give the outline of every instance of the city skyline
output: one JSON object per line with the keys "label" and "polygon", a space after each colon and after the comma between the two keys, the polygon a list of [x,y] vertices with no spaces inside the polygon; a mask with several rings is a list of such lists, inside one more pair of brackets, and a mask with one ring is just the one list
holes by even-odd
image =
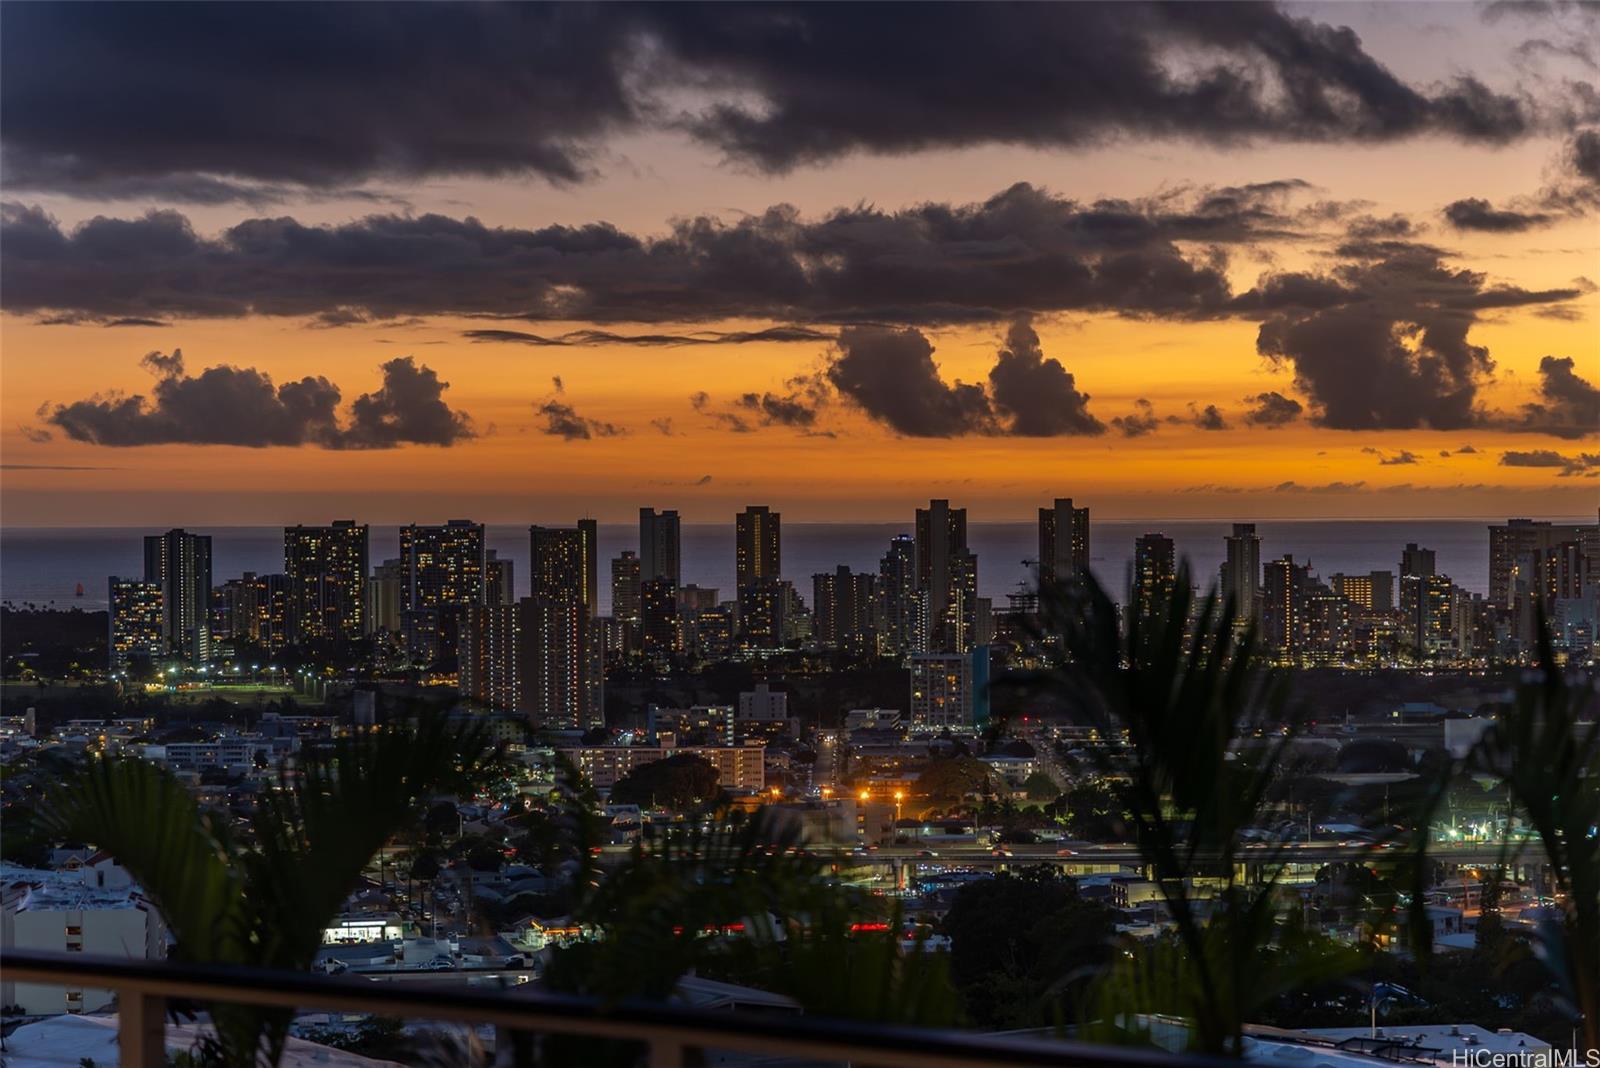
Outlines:
{"label": "city skyline", "polygon": [[[758,493],[794,521],[895,518],[933,491],[1001,520],[1023,520],[1065,484],[1106,519],[1586,516],[1598,495],[1600,132],[1578,106],[1584,59],[1549,42],[1595,38],[1591,9],[1343,4],[1282,6],[1212,23],[1165,8],[1126,9],[1113,27],[1095,6],[985,12],[986,25],[1068,55],[1076,39],[1104,42],[1082,69],[1137,102],[1127,108],[1053,64],[1044,97],[1010,100],[994,74],[1017,59],[983,44],[956,7],[924,37],[884,19],[800,9],[821,51],[785,54],[760,16],[711,28],[695,13],[627,9],[565,23],[545,9],[452,12],[458,34],[437,34],[431,10],[370,6],[306,14],[333,54],[366,64],[289,74],[272,59],[277,20],[244,32],[146,7],[136,19],[78,20],[51,6],[8,11],[4,70],[6,185],[0,424],[5,525],[269,525],[356,511],[372,522],[624,520],[639,498],[666,500],[690,523],[714,521]],[[935,70],[965,64],[960,122],[888,121],[939,88],[818,58],[845,31]],[[167,81],[193,72],[197,54],[223,56],[246,77],[212,84],[223,113],[189,124]],[[470,135],[471,148],[425,120],[432,103],[378,40],[428,39],[429,84]],[[58,71],[86,48],[144,60],[102,72],[118,89],[91,103],[63,91]],[[506,40],[511,54],[572,53],[503,95],[488,92]],[[312,99],[330,118],[309,149],[282,139]],[[1219,85],[1233,74],[1231,105],[1195,118],[1196,77]],[[545,113],[577,85],[596,103]]]}

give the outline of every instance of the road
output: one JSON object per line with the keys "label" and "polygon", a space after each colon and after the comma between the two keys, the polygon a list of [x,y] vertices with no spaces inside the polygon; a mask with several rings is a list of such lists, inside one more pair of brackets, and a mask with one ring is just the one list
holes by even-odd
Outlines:
{"label": "road", "polygon": [[[820,847],[813,852],[848,866],[886,866],[908,862],[919,866],[992,867],[1047,862],[1065,867],[1120,866],[1141,867],[1144,859],[1132,843],[1064,846],[1054,842],[1033,845],[1009,845],[1000,856],[993,849],[974,846],[887,846],[864,852],[838,848]],[[1275,858],[1291,864],[1320,864],[1336,861],[1402,857],[1404,851],[1331,843],[1286,844],[1278,850],[1271,847],[1246,847],[1237,854],[1241,863],[1268,862]],[[1469,865],[1490,865],[1513,859],[1499,843],[1439,843],[1430,848],[1430,860]],[[607,860],[616,861],[632,849],[629,845],[604,846],[601,853]],[[1537,845],[1529,845],[1519,859],[1524,862],[1542,861]]]}

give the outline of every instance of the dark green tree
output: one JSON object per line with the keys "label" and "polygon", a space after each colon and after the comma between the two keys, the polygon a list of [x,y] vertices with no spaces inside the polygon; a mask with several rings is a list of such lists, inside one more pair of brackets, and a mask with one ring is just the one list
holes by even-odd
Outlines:
{"label": "dark green tree", "polygon": [[720,778],[715,767],[696,754],[682,753],[645,764],[633,769],[613,786],[609,799],[614,803],[687,810],[706,804],[720,795]]}
{"label": "dark green tree", "polygon": [[958,891],[941,925],[951,942],[951,974],[970,1021],[981,1026],[1006,1029],[1053,1025],[1069,1019],[1086,977],[1106,963],[1112,948],[1115,916],[1106,906],[1079,898],[1075,881],[1043,866],[966,884]]}

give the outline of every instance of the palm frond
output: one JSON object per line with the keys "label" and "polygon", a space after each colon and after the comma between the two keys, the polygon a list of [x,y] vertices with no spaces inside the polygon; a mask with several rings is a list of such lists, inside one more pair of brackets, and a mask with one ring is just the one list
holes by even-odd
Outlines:
{"label": "palm frond", "polygon": [[88,843],[111,854],[155,904],[176,940],[175,957],[197,962],[228,962],[241,960],[247,936],[239,921],[240,875],[233,862],[225,828],[202,811],[189,790],[169,771],[144,761],[119,756],[90,761],[48,792],[40,813],[41,826],[58,837]]}

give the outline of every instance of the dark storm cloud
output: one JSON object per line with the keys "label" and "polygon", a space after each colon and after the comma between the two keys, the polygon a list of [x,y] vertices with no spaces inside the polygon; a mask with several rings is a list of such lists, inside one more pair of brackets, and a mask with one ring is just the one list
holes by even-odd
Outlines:
{"label": "dark storm cloud", "polygon": [[1229,429],[1229,424],[1220,409],[1215,404],[1208,404],[1202,409],[1191,403],[1189,407],[1190,417],[1188,421],[1201,430],[1212,431],[1220,431]]}
{"label": "dark storm cloud", "polygon": [[1245,399],[1254,406],[1245,413],[1244,420],[1248,424],[1272,428],[1282,426],[1299,418],[1304,410],[1300,402],[1275,391],[1266,391]]}
{"label": "dark storm cloud", "polygon": [[1582,438],[1600,431],[1600,388],[1576,373],[1574,360],[1569,357],[1559,358],[1547,355],[1541,359],[1538,371],[1540,379],[1540,401],[1524,405],[1522,419],[1516,428],[1572,439]]}
{"label": "dark storm cloud", "polygon": [[1546,212],[1524,212],[1507,209],[1497,209],[1487,200],[1480,198],[1467,198],[1452,202],[1442,210],[1442,214],[1456,229],[1501,233],[1516,233],[1547,225],[1555,221],[1557,217]]}
{"label": "dark storm cloud", "polygon": [[1264,5],[1125,4],[937,5],[910,17],[898,5],[417,5],[23,5],[10,9],[0,51],[0,122],[8,187],[105,198],[267,202],[297,190],[341,192],[368,180],[535,174],[559,183],[585,179],[608,136],[632,131],[680,128],[736,160],[773,172],[858,152],[887,153],[988,144],[1074,147],[1128,136],[1232,144],[1256,141],[1375,142],[1430,134],[1499,145],[1545,125],[1538,102],[1497,93],[1468,76],[1430,87],[1406,83],[1373,58],[1353,32]]}
{"label": "dark storm cloud", "polygon": [[[604,223],[525,229],[489,227],[469,217],[375,215],[336,226],[307,226],[289,218],[251,219],[204,238],[176,211],[153,212],[136,219],[95,218],[68,232],[39,209],[8,202],[0,212],[0,233],[8,250],[0,266],[0,290],[8,311],[107,317],[355,315],[384,321],[410,315],[455,314],[534,321],[683,322],[754,318],[794,324],[758,331],[707,336],[714,342],[817,340],[817,323],[992,321],[1031,311],[1104,310],[1135,316],[1193,317],[1219,314],[1231,297],[1219,252],[1187,257],[1175,243],[1203,230],[1206,242],[1268,240],[1258,206],[1264,193],[1245,193],[1208,206],[1209,190],[1194,190],[1186,198],[1084,205],[1020,183],[980,203],[926,203],[893,213],[862,205],[807,219],[784,204],[729,222],[707,217],[679,220],[664,237],[641,239]],[[483,334],[482,339],[577,343],[681,344],[683,335],[582,335]]]}
{"label": "dark storm cloud", "polygon": [[141,362],[158,377],[150,396],[108,394],[50,407],[44,418],[74,440],[119,447],[164,444],[212,444],[254,447],[311,445],[331,449],[377,449],[409,444],[451,445],[473,435],[468,418],[446,406],[441,396],[447,387],[430,368],[417,366],[409,356],[383,363],[381,388],[355,398],[346,424],[341,426],[337,413],[341,395],[338,387],[320,375],[275,385],[269,376],[255,369],[218,365],[189,376],[179,350],[169,354],[151,353]]}
{"label": "dark storm cloud", "polygon": [[1293,366],[1297,388],[1311,400],[1316,423],[1336,429],[1466,428],[1485,420],[1477,402],[1479,387],[1490,378],[1494,364],[1486,347],[1473,344],[1468,336],[1479,311],[1560,302],[1582,295],[1583,287],[1532,291],[1508,285],[1488,285],[1482,273],[1446,267],[1433,248],[1390,242],[1380,248],[1360,249],[1371,256],[1337,266],[1326,281],[1340,285],[1352,294],[1346,302],[1327,306],[1288,307],[1266,317],[1258,332],[1257,350],[1275,362]]}
{"label": "dark storm cloud", "polygon": [[857,404],[870,416],[903,435],[913,437],[949,437],[993,431],[995,424],[991,403],[982,385],[961,383],[945,384],[932,358],[933,346],[919,330],[864,326],[853,326],[842,329],[838,342],[839,353],[826,371],[830,383],[845,397]]}
{"label": "dark storm cloud", "polygon": [[1019,318],[1010,324],[1004,344],[989,375],[990,391],[996,411],[1011,418],[1010,433],[1020,436],[1098,435],[1105,431],[1105,425],[1088,411],[1089,395],[1077,389],[1074,375],[1067,371],[1058,359],[1043,356],[1038,335],[1027,318]]}
{"label": "dark storm cloud", "polygon": [[[685,56],[696,63],[727,63],[760,103],[722,105],[692,120],[696,134],[733,155],[774,171],[855,151],[894,152],[980,143],[1071,145],[1099,142],[1114,134],[1227,143],[1252,140],[1377,141],[1433,131],[1475,141],[1503,142],[1527,133],[1534,119],[1526,102],[1494,93],[1469,77],[1429,90],[1407,85],[1372,58],[1351,31],[1290,16],[1270,5],[939,5],[908,21],[896,7],[809,7],[801,18],[780,7],[765,17],[725,18],[701,8],[692,31],[680,35]],[[1184,75],[1173,74],[1173,57],[1180,57]]]}
{"label": "dark storm cloud", "polygon": [[1555,469],[1559,477],[1587,476],[1592,477],[1591,473],[1600,473],[1600,454],[1582,453],[1570,456],[1551,450],[1532,450],[1528,451],[1507,451],[1502,453],[1500,464],[1504,466]]}
{"label": "dark storm cloud", "polygon": [[60,12],[45,5],[8,10],[0,57],[0,107],[7,185],[95,196],[126,196],[131,183],[204,202],[259,197],[262,184],[335,187],[376,177],[535,173],[560,181],[575,181],[586,172],[585,142],[638,117],[622,83],[636,21],[580,6],[328,5],[194,7],[107,4]]}

